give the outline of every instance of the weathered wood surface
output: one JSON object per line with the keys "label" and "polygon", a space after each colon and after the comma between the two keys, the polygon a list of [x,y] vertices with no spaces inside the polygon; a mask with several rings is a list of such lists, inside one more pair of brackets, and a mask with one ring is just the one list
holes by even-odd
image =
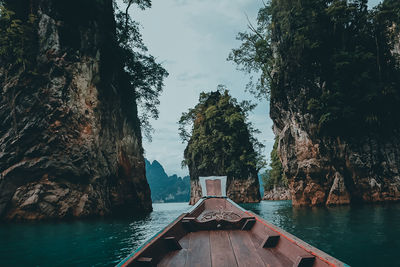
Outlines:
{"label": "weathered wood surface", "polygon": [[189,244],[188,254],[186,264],[185,266],[190,267],[194,267],[211,266],[211,255],[209,237],[209,231],[201,231],[197,232],[191,233]]}
{"label": "weathered wood surface", "polygon": [[[234,203],[224,198],[207,198],[190,212],[179,217],[175,223],[169,226],[152,240],[149,244],[119,266],[190,266],[235,267],[248,266],[252,267],[265,266],[278,267],[295,266],[310,267],[347,266],[341,262],[265,221],[253,214],[240,208]],[[205,216],[209,214],[214,216]]]}
{"label": "weathered wood surface", "polygon": [[211,252],[212,266],[231,267],[238,266],[235,255],[233,251],[229,236],[229,231],[210,231],[210,238]]}
{"label": "weathered wood surface", "polygon": [[207,195],[212,196],[222,196],[221,187],[221,180],[206,180],[206,185]]}
{"label": "weathered wood surface", "polygon": [[233,230],[234,231],[218,230],[212,231],[203,231],[191,233],[183,237],[179,242],[183,249],[179,251],[174,251],[165,256],[163,260],[157,265],[162,267],[173,266],[202,266],[225,267],[248,266],[254,267],[259,266],[273,266],[279,267],[292,266],[293,262],[281,253],[276,248],[263,248],[260,244],[261,241],[249,231]]}
{"label": "weathered wood surface", "polygon": [[233,230],[229,234],[232,245],[233,250],[236,256],[237,262],[239,267],[254,266],[264,266],[263,262],[259,255],[257,254],[256,249],[247,231]]}

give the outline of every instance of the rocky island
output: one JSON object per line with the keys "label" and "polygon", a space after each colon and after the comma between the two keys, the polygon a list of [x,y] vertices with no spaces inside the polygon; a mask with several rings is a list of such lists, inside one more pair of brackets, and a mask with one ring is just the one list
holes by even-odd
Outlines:
{"label": "rocky island", "polygon": [[[199,176],[227,176],[227,196],[236,202],[241,203],[258,202],[261,200],[259,188],[259,183],[257,174],[263,163],[258,147],[260,145],[253,135],[254,133],[247,121],[247,112],[254,108],[246,101],[239,104],[236,99],[230,96],[228,90],[223,86],[214,92],[200,94],[199,102],[196,107],[183,114],[180,120],[180,134],[182,138],[187,144],[184,154],[184,160],[183,164],[188,166],[191,181],[190,204],[195,204],[202,196],[202,192],[199,180]],[[191,126],[189,131],[184,127]]]}

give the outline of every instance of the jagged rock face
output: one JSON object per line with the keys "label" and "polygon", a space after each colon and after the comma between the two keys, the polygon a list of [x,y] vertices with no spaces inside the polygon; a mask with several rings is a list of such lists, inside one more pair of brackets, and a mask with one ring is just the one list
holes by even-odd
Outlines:
{"label": "jagged rock face", "polygon": [[202,195],[202,191],[201,186],[198,179],[191,179],[190,184],[191,182],[190,195],[190,199],[189,203],[190,205],[194,205],[197,201],[201,199]]}
{"label": "jagged rock face", "polygon": [[306,99],[303,93],[295,95],[288,95],[285,102],[278,102],[274,99],[271,100],[271,117],[274,122],[274,132],[279,138],[278,152],[281,159],[285,174],[288,178],[291,192],[293,205],[332,205],[347,204],[357,202],[372,202],[395,201],[400,200],[400,132],[395,130],[384,135],[379,135],[370,133],[352,138],[322,136],[318,134],[311,114],[306,113],[302,111],[302,99]]}
{"label": "jagged rock face", "polygon": [[293,199],[291,197],[290,189],[285,187],[275,187],[271,190],[267,191],[264,192],[263,200],[289,200]]}
{"label": "jagged rock face", "polygon": [[151,210],[150,190],[145,177],[145,168],[139,123],[135,105],[130,112],[123,106],[122,85],[118,81],[121,66],[112,63],[112,49],[115,44],[115,24],[113,12],[112,1],[102,1],[96,8],[96,1],[83,1],[81,6],[78,1],[62,1],[40,0],[32,8],[36,8],[38,41],[37,62],[37,75],[32,77],[25,72],[9,73],[7,62],[0,62],[0,87],[1,91],[0,110],[0,218],[7,220],[39,219],[106,215],[119,212],[130,213]]}
{"label": "jagged rock face", "polygon": [[[227,187],[226,191],[229,198],[238,203],[249,203],[260,202],[261,198],[260,195],[258,178],[254,177],[250,177],[247,179],[238,179],[227,177]],[[198,179],[192,179],[191,180],[190,205],[194,205],[202,196],[202,190]],[[211,176],[209,175],[200,175],[203,176]]]}
{"label": "jagged rock face", "polygon": [[261,198],[259,188],[259,184],[258,179],[256,175],[252,176],[247,179],[238,179],[232,178],[227,180],[227,196],[231,199],[238,203],[249,203],[260,202]]}

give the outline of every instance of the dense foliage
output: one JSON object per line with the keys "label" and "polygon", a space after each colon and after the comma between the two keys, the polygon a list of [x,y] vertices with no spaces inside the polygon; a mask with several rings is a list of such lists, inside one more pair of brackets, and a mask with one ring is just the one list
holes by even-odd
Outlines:
{"label": "dense foliage", "polygon": [[186,176],[182,178],[175,175],[168,176],[165,171],[163,167],[159,162],[155,160],[151,163],[145,158],[146,172],[146,177],[149,184],[151,190],[151,194],[152,202],[188,202],[190,198],[190,177]]}
{"label": "dense foliage", "polygon": [[270,169],[267,169],[261,176],[263,182],[263,186],[265,191],[271,190],[275,187],[273,186],[283,187],[287,187],[288,185],[288,181],[286,177],[283,172],[283,168],[277,152],[278,143],[278,139],[276,138],[275,137],[275,142],[272,150],[270,156],[271,156]]}
{"label": "dense foliage", "polygon": [[[248,112],[252,110],[255,106],[246,101],[238,103],[236,99],[231,97],[228,91],[224,87],[220,87],[218,91],[200,94],[199,103],[187,112],[182,114],[179,122],[180,126],[180,135],[183,141],[188,143],[184,155],[183,165],[194,166],[200,175],[227,175],[231,177],[247,179],[252,172],[256,175],[258,170],[264,166],[261,153],[262,144],[258,142],[254,135],[257,132],[247,120]],[[190,133],[186,130],[191,126]]]}
{"label": "dense foliage", "polygon": [[117,32],[117,36],[119,47],[119,53],[124,66],[125,76],[131,88],[132,102],[139,105],[141,126],[146,137],[151,141],[151,134],[152,128],[149,119],[152,118],[157,119],[159,114],[158,107],[160,103],[159,98],[164,86],[164,79],[168,76],[168,72],[164,69],[160,63],[157,63],[154,57],[148,53],[148,49],[143,42],[141,34],[139,30],[139,24],[132,19],[128,12],[132,4],[137,4],[139,8],[143,9],[151,7],[151,0],[123,0],[127,5],[124,11],[120,10],[116,4],[114,4],[116,12]]}
{"label": "dense foliage", "polygon": [[319,131],[335,135],[342,135],[350,132],[355,133],[367,130],[385,130],[399,124],[400,108],[400,70],[398,56],[394,51],[399,40],[400,1],[394,0],[386,0],[373,10],[368,10],[367,0],[270,0],[259,12],[256,26],[249,25],[250,31],[237,35],[242,42],[241,47],[233,50],[229,58],[236,62],[244,71],[262,73],[258,81],[249,83],[254,92],[260,96],[269,95],[273,101],[284,103],[289,95],[303,101],[297,103],[299,109],[313,114]]}
{"label": "dense foliage", "polygon": [[15,12],[5,7],[1,0],[0,3],[0,62],[10,62],[9,67],[11,71],[23,70],[27,70],[32,73],[34,73],[34,65],[35,67],[34,55],[37,45],[34,25],[36,21],[35,16],[31,13],[27,16],[17,16]]}

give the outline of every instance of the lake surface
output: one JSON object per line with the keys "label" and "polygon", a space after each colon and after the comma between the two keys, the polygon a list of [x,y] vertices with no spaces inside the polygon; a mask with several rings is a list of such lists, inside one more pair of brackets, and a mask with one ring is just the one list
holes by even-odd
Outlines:
{"label": "lake surface", "polygon": [[[113,266],[142,244],[146,240],[167,225],[178,216],[190,208],[186,203],[168,203],[164,204],[153,204],[154,211],[146,216],[127,219],[114,219],[84,220],[65,222],[52,222],[0,224],[0,266]],[[263,201],[257,204],[244,204],[243,207],[256,213],[267,220],[333,256],[353,266],[400,266],[399,250],[400,246],[400,204],[372,205],[353,207],[317,208],[292,208],[290,201]]]}

